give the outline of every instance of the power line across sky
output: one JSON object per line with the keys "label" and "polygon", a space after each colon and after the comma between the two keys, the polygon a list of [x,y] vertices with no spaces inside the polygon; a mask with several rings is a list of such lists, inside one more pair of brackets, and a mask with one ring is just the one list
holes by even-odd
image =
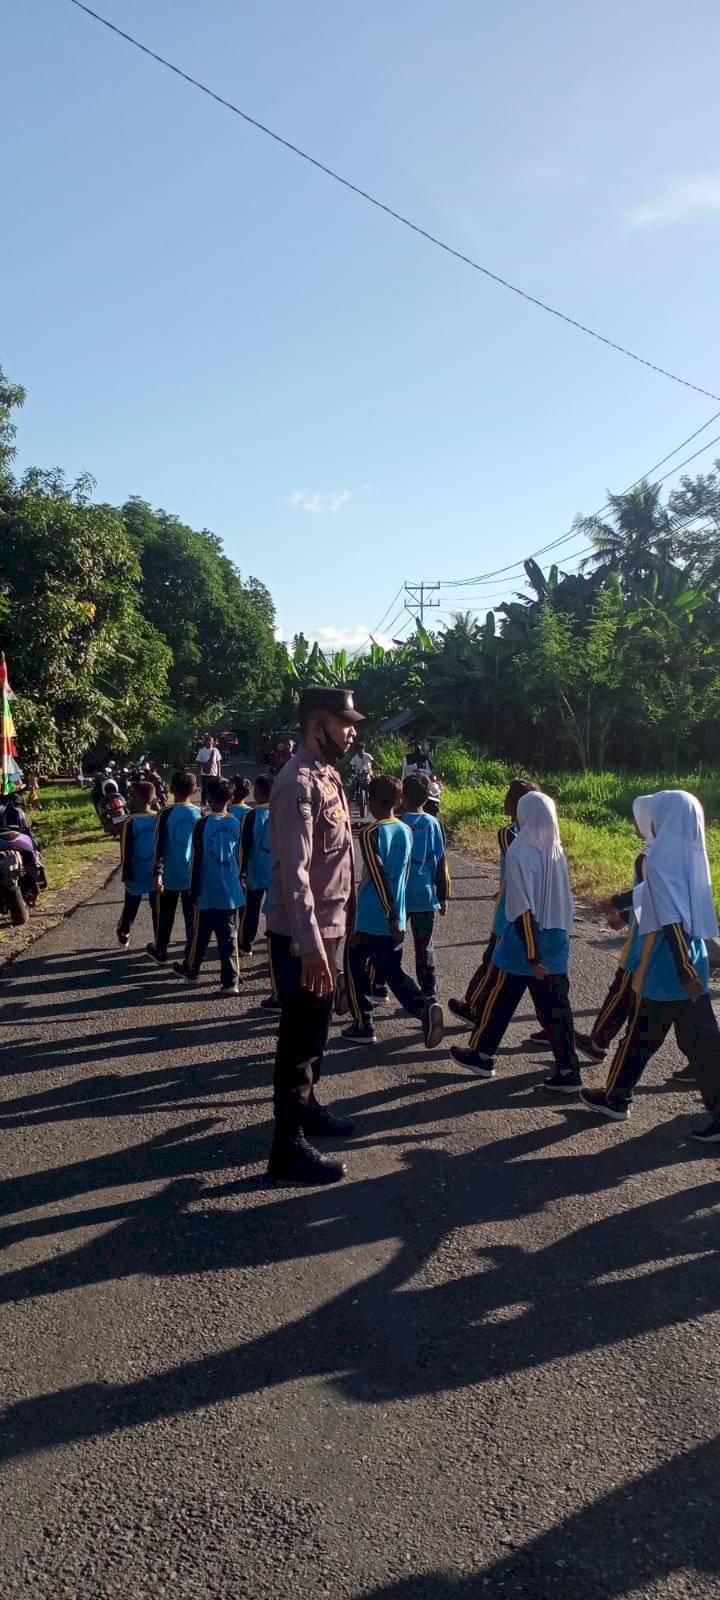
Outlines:
{"label": "power line across sky", "polygon": [[69,0],[71,4],[157,64],[241,119],[245,123],[356,196],[431,245],[522,300],[630,360],[683,387],[720,402],[720,395],[668,369],[594,329],[570,314],[552,305],[453,246],[314,156],[150,47],[80,0]]}

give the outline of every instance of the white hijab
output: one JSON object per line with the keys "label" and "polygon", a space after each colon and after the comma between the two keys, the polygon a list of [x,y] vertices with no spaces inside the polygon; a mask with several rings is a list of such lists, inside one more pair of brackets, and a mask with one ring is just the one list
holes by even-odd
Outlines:
{"label": "white hijab", "polygon": [[525,794],[520,800],[517,809],[518,835],[508,848],[506,859],[506,915],[512,923],[528,909],[541,929],[563,929],[569,933],[573,921],[574,909],[566,860],[561,843],[554,802],[545,794],[536,791]]}
{"label": "white hijab", "polygon": [[638,917],[641,935],[657,931],[669,924],[680,923],[687,936],[702,939],[717,936],[718,932],[705,839],[704,814],[699,801],[692,794],[679,790],[665,790],[652,796],[650,805],[654,836],[646,848],[646,870],[644,891]]}
{"label": "white hijab", "polygon": [[652,809],[653,795],[639,795],[632,803],[633,816],[638,830],[645,842],[646,848],[652,839]]}

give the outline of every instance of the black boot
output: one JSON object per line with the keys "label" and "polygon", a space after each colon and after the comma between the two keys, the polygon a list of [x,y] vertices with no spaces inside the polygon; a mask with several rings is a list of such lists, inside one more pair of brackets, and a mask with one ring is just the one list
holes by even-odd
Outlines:
{"label": "black boot", "polygon": [[268,1166],[268,1177],[280,1180],[313,1184],[326,1184],[340,1181],[346,1174],[346,1168],[343,1162],[321,1154],[309,1144],[303,1132],[299,1132],[291,1137],[276,1134],[271,1151]]}
{"label": "black boot", "polygon": [[350,1120],[336,1117],[325,1107],[318,1103],[313,1095],[304,1119],[304,1132],[307,1137],[333,1138],[342,1139],[352,1137],[355,1130],[355,1124]]}

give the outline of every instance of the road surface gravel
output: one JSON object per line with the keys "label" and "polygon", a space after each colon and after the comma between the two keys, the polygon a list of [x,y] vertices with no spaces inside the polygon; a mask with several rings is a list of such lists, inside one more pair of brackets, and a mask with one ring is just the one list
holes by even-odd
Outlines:
{"label": "road surface gravel", "polygon": [[[121,889],[117,879],[5,970],[0,988],[0,1039],[3,1064],[0,1325],[3,1568],[5,1600],[474,1600],[482,1595],[557,1600],[704,1600],[720,1593],[718,1402],[720,1196],[717,1155],[688,1141],[700,1102],[667,1082],[677,1058],[668,1044],[649,1069],[628,1125],[607,1124],[537,1091],[546,1059],[521,1047],[535,1019],[526,1004],[508,1034],[495,1082],[478,1082],[454,1066],[445,1047],[464,1032],[452,1019],[445,1046],[426,1052],[414,1021],[385,1006],[375,1050],[342,1047],[334,1025],[324,1088],[326,1100],[358,1121],[344,1184],[317,1191],[270,1185],[263,1174],[269,1139],[274,1020],[257,1007],[268,986],[261,954],[248,963],[241,1002],[220,995],[215,961],[193,991],[144,957],[149,925],[143,910],[128,952],[114,943]],[[442,994],[461,993],[489,924],[493,879],[478,861],[453,857],[454,903],[440,930]],[[612,971],[619,942],[589,918],[573,938],[571,989],[580,1026],[588,1024]]]}

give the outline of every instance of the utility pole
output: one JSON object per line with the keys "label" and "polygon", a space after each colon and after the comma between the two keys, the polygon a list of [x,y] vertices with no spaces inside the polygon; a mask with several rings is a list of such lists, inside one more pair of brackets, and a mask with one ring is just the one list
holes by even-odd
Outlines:
{"label": "utility pole", "polygon": [[426,596],[441,589],[439,583],[430,584],[425,582],[415,583],[406,582],[404,586],[406,595],[406,608],[411,616],[417,619],[424,625],[425,615],[425,610],[439,607],[440,599],[427,599]]}

